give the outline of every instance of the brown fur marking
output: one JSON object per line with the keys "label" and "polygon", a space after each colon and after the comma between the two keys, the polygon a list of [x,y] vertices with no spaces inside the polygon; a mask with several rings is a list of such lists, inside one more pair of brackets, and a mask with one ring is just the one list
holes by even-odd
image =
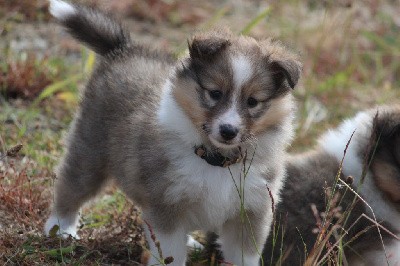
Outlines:
{"label": "brown fur marking", "polygon": [[292,105],[288,103],[293,100],[291,98],[289,95],[276,99],[271,100],[270,105],[266,112],[252,125],[251,130],[255,135],[261,134],[275,125],[276,125],[286,117],[292,112],[291,108],[287,108]]}

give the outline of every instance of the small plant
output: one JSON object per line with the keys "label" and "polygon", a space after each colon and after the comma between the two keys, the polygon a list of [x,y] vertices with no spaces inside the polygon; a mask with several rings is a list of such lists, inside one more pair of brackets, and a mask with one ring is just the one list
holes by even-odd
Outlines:
{"label": "small plant", "polygon": [[[261,259],[261,265],[264,266],[264,262],[262,256],[261,257],[262,250],[259,250],[256,242],[254,233],[251,221],[245,208],[245,183],[253,161],[256,150],[256,148],[253,153],[248,166],[247,167],[246,163],[248,156],[247,149],[242,156],[242,171],[239,176],[239,185],[235,180],[234,176],[229,167],[228,168],[231,177],[234,184],[240,200],[240,217],[242,226],[241,230],[242,238],[242,251],[244,248],[244,230],[246,229],[250,233],[252,238],[253,244],[257,252]],[[274,213],[275,206],[274,205],[274,200],[272,196],[271,192],[267,186],[266,190],[267,189],[271,198],[272,209]],[[242,253],[242,265],[244,265],[244,261],[243,252]],[[225,264],[229,264],[229,262],[224,262]],[[269,208],[269,206],[266,207]]]}
{"label": "small plant", "polygon": [[[167,265],[173,263],[174,259],[172,256],[170,256],[164,257],[162,251],[160,242],[158,241],[156,236],[153,230],[151,225],[146,221],[144,221],[150,233],[151,240],[157,249],[158,255],[154,254],[150,254],[147,256],[152,256],[156,258],[158,261],[160,266],[161,265]],[[147,241],[150,242],[150,239]],[[147,251],[145,252],[149,252],[151,251]],[[147,260],[145,263],[146,264]]]}

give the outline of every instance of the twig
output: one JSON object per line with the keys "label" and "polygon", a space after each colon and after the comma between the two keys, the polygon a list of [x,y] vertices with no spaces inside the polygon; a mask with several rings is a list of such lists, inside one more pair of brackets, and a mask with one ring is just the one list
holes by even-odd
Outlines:
{"label": "twig", "polygon": [[271,203],[272,213],[275,214],[275,203],[274,198],[270,189],[268,186],[269,185],[266,185],[269,195],[271,199]]}
{"label": "twig", "polygon": [[162,265],[164,265],[171,264],[174,260],[175,259],[171,256],[164,258],[163,255],[160,243],[157,239],[152,227],[145,219],[144,221],[147,226],[149,230],[151,239],[156,247],[159,257],[159,259],[157,258]]}
{"label": "twig", "polygon": [[[353,131],[349,139],[346,144],[345,148],[343,152],[343,156],[340,162],[338,171],[336,175],[332,190],[327,203],[327,207],[325,211],[327,214],[323,219],[323,221],[320,220],[318,212],[316,209],[315,204],[314,206],[313,213],[316,218],[317,222],[317,226],[319,227],[319,231],[316,242],[314,245],[309,257],[306,261],[305,265],[314,265],[313,260],[316,260],[321,254],[323,250],[323,246],[330,241],[328,239],[332,234],[332,230],[328,231],[329,223],[328,225],[329,218],[330,220],[329,214],[333,205],[335,194],[335,190],[337,186],[338,181],[341,180],[340,176],[342,172],[344,160],[351,141],[356,131]],[[325,258],[329,253],[326,253],[324,257]]]}
{"label": "twig", "polygon": [[16,157],[22,148],[24,146],[21,144],[17,144],[6,151],[5,154],[0,157],[0,160],[2,160],[6,157],[12,157],[12,158]]}

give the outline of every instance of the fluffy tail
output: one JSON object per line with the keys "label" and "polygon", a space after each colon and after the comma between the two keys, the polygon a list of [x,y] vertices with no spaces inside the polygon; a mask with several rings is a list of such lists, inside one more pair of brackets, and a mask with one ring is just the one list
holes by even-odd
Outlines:
{"label": "fluffy tail", "polygon": [[120,23],[108,16],[96,10],[71,4],[60,0],[50,0],[50,4],[49,11],[75,38],[84,43],[92,49],[98,54],[104,56],[115,51],[126,49],[131,43],[129,33],[124,30]]}

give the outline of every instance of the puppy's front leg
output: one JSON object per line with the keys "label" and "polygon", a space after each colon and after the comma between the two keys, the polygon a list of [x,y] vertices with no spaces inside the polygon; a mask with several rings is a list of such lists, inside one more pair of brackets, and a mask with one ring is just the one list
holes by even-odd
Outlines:
{"label": "puppy's front leg", "polygon": [[265,217],[258,217],[252,213],[248,213],[248,218],[243,223],[239,216],[226,222],[223,226],[220,237],[221,238],[223,255],[226,262],[236,265],[255,266],[259,265],[260,255],[263,249],[264,243],[269,231],[270,224]]}
{"label": "puppy's front leg", "polygon": [[176,228],[167,232],[165,232],[154,227],[149,223],[150,226],[144,225],[146,234],[146,238],[148,242],[150,249],[151,257],[149,261],[148,265],[163,265],[160,261],[160,256],[158,248],[155,244],[153,238],[155,237],[160,244],[162,255],[164,259],[168,257],[173,257],[173,263],[170,265],[176,265],[180,266],[185,265],[186,261],[187,248],[186,250],[187,235],[185,231],[181,228]]}

